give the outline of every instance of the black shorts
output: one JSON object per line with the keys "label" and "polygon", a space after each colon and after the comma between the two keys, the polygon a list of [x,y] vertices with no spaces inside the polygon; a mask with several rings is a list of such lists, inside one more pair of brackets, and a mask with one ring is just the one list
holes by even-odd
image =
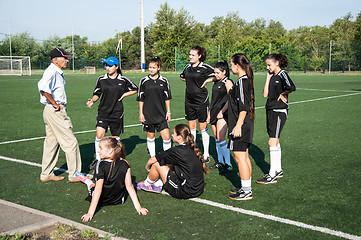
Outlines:
{"label": "black shorts", "polygon": [[122,134],[124,129],[123,122],[123,118],[120,119],[116,121],[110,121],[109,119],[105,119],[98,116],[97,119],[96,127],[100,127],[104,128],[107,133],[108,128],[109,126],[112,136],[120,136],[120,134]]}
{"label": "black shorts", "polygon": [[189,121],[193,120],[197,120],[202,123],[207,121],[209,107],[209,103],[208,100],[204,103],[200,105],[197,106],[192,104],[189,104],[187,100],[185,102],[185,119]]}
{"label": "black shorts", "polygon": [[284,126],[287,119],[288,114],[288,110],[286,109],[267,109],[266,111],[267,125],[267,131],[270,138],[275,138],[279,139],[280,137],[281,132]]}
{"label": "black shorts", "polygon": [[[211,116],[210,123],[212,125],[217,125],[218,118],[216,117],[212,119],[212,118]],[[224,113],[223,114],[223,118],[226,122],[228,125],[228,111]]]}
{"label": "black shorts", "polygon": [[164,183],[163,188],[165,190],[169,193],[172,197],[180,199],[184,199],[189,198],[183,194],[182,193],[182,187],[181,189],[182,183],[186,180],[179,179],[179,177],[171,170],[169,170],[166,183]]}
{"label": "black shorts", "polygon": [[250,148],[251,144],[251,143],[243,141],[240,137],[234,138],[234,137],[230,135],[229,137],[228,148],[233,151],[236,151],[245,152]]}
{"label": "black shorts", "polygon": [[159,133],[160,132],[165,129],[169,129],[169,125],[167,121],[165,119],[163,122],[156,124],[144,124],[143,122],[143,131],[149,132],[151,133],[155,133],[156,129]]}

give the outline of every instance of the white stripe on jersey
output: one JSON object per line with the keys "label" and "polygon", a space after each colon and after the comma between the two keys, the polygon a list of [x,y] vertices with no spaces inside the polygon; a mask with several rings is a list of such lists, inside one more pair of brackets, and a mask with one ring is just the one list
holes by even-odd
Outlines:
{"label": "white stripe on jersey", "polygon": [[277,75],[280,75],[281,78],[283,78],[288,86],[291,86],[289,79],[285,71],[286,70],[281,70],[279,74]]}
{"label": "white stripe on jersey", "polygon": [[239,86],[240,84],[239,90],[240,88],[240,97],[243,104],[246,102],[244,102],[245,100],[244,101],[245,96],[244,98],[243,85],[243,79],[242,77],[239,79],[238,80],[239,84],[240,82]]}

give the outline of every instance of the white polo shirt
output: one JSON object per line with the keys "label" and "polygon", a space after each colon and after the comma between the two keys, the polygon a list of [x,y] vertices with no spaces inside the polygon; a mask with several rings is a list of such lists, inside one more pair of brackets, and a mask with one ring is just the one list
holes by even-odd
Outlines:
{"label": "white polo shirt", "polygon": [[45,92],[51,94],[56,103],[66,105],[67,101],[65,90],[65,81],[63,75],[63,71],[58,67],[52,63],[51,63],[47,69],[45,70],[43,75],[41,79],[39,80],[38,85],[38,89],[40,93],[40,102],[45,105],[50,104],[50,103],[46,98],[41,92]]}

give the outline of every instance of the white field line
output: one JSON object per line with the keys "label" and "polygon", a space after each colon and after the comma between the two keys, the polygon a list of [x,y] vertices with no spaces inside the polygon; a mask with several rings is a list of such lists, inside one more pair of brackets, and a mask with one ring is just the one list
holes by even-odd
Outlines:
{"label": "white field line", "polygon": [[360,91],[350,90],[340,90],[324,89],[319,89],[303,88],[297,88],[297,90],[315,91],[326,92],[346,92],[355,93]]}
{"label": "white field line", "polygon": [[[347,239],[357,240],[361,240],[361,236],[354,235],[322,227],[315,226],[296,221],[288,219],[277,217],[272,215],[264,214],[259,212],[248,210],[227,205],[200,198],[193,198],[189,200],[196,202],[223,209],[244,214],[261,218],[290,225],[296,226],[297,227],[311,230]],[[0,156],[0,159],[13,162],[24,164],[41,168],[41,164],[39,164],[22,160]],[[59,168],[55,168],[55,170],[67,172],[67,170]]]}
{"label": "white field line", "polygon": [[[319,101],[337,98],[346,97],[356,95],[360,95],[361,93],[361,92],[354,92],[353,90],[353,93],[341,95],[326,97],[313,99],[301,101],[294,102],[290,102],[289,105],[294,104],[305,103],[310,102]],[[10,141],[0,142],[0,145],[12,143],[22,142],[27,141],[43,139],[46,137],[44,136],[42,137],[38,137],[23,139]],[[74,134],[78,134],[85,133],[94,132],[97,130],[86,130],[88,131],[84,131],[74,132]],[[127,125],[123,127],[127,128],[130,127],[141,126],[142,125],[141,123],[139,124]],[[184,118],[179,118],[175,119],[170,120],[172,121],[175,121],[184,120]],[[261,107],[257,107],[254,109],[264,109],[264,106],[259,106]]]}
{"label": "white field line", "polygon": [[[16,140],[1,142],[0,141],[0,145],[12,143],[16,143],[21,142],[34,140],[45,139],[45,136],[41,137],[37,137],[24,139]],[[94,132],[97,130],[93,129],[95,130],[90,130],[74,132],[74,134],[78,134]],[[143,126],[142,125],[140,122],[139,124],[127,125],[123,127],[126,128],[139,126]],[[184,118],[175,118],[177,119],[173,119],[170,121],[175,121],[184,120]]]}

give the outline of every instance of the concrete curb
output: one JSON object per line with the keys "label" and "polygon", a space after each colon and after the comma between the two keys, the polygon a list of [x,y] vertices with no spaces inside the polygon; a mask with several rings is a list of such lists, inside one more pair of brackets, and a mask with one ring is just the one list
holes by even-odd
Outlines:
{"label": "concrete curb", "polygon": [[22,227],[4,232],[0,233],[0,236],[5,234],[12,235],[18,233],[22,234],[32,232],[40,229],[46,227],[51,226],[57,223],[66,224],[64,225],[74,226],[78,229],[83,230],[91,230],[98,233],[99,237],[103,237],[108,236],[112,239],[117,240],[126,240],[126,238],[118,237],[113,234],[91,227],[74,221],[70,220],[51,214],[47,213],[34,209],[24,206],[10,202],[0,199],[0,205],[2,205],[14,208],[30,213],[41,216],[48,219]]}

